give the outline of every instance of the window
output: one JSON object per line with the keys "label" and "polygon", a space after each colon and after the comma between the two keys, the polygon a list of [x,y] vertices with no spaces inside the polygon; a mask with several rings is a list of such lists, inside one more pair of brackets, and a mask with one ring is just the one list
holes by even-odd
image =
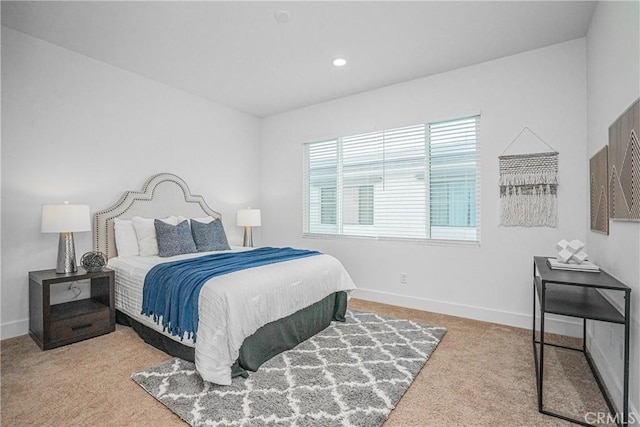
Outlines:
{"label": "window", "polygon": [[479,116],[449,121],[417,125],[338,138],[327,141],[305,144],[305,206],[304,235],[328,235],[385,238],[479,241],[478,206],[478,144]]}
{"label": "window", "polygon": [[365,225],[373,225],[373,208],[374,210],[373,201],[373,192],[374,188],[373,185],[364,185],[362,186],[353,186],[344,188],[343,200],[344,223],[354,225],[360,224]]}
{"label": "window", "polygon": [[325,187],[320,189],[320,218],[321,224],[336,224],[336,187]]}

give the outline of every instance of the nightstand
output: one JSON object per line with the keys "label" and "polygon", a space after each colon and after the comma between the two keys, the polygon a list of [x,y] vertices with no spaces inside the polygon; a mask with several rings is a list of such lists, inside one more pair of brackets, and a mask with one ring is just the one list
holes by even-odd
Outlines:
{"label": "nightstand", "polygon": [[[56,273],[55,269],[29,272],[29,334],[42,349],[46,350],[65,345],[115,331],[114,278],[114,271],[106,268],[99,272],[90,273],[79,267],[77,273]],[[90,298],[57,304],[50,304],[51,286],[60,283],[67,283],[90,279]]]}

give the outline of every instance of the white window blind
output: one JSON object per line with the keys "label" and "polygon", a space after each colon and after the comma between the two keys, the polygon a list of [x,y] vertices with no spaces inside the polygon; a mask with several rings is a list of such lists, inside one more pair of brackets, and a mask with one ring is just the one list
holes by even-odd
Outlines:
{"label": "white window blind", "polygon": [[479,116],[406,127],[344,137],[327,141],[305,144],[304,235],[326,235],[371,237],[380,238],[479,241],[478,205],[478,142]]}

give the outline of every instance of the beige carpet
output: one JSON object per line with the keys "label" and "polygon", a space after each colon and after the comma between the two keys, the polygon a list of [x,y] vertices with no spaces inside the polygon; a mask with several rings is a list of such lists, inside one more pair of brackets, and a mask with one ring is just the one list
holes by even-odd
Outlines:
{"label": "beige carpet", "polygon": [[[115,333],[44,352],[27,335],[1,341],[1,426],[70,426],[87,425],[116,426],[185,426],[182,421],[130,379],[132,373],[157,364],[170,357],[147,345],[129,328],[118,326]],[[526,330],[352,299],[350,308],[403,318],[447,328],[447,333],[435,352],[391,414],[384,426],[551,426],[572,424],[538,413],[530,331]],[[581,354],[562,350],[550,352],[548,387],[545,394],[552,408],[567,411],[573,417],[589,411],[605,411],[606,407]]]}

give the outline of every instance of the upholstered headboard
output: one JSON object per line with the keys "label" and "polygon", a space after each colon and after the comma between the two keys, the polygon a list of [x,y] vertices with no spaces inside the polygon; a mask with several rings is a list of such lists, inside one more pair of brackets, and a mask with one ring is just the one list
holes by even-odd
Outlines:
{"label": "upholstered headboard", "polygon": [[161,218],[173,215],[180,215],[189,218],[208,216],[215,218],[221,218],[221,214],[211,209],[200,195],[192,195],[187,185],[183,179],[171,173],[160,173],[149,178],[144,185],[142,191],[126,191],[117,203],[110,207],[95,214],[94,249],[103,252],[109,259],[117,255],[115,242],[114,223],[114,218],[125,219],[130,219],[135,216],[155,218]]}

